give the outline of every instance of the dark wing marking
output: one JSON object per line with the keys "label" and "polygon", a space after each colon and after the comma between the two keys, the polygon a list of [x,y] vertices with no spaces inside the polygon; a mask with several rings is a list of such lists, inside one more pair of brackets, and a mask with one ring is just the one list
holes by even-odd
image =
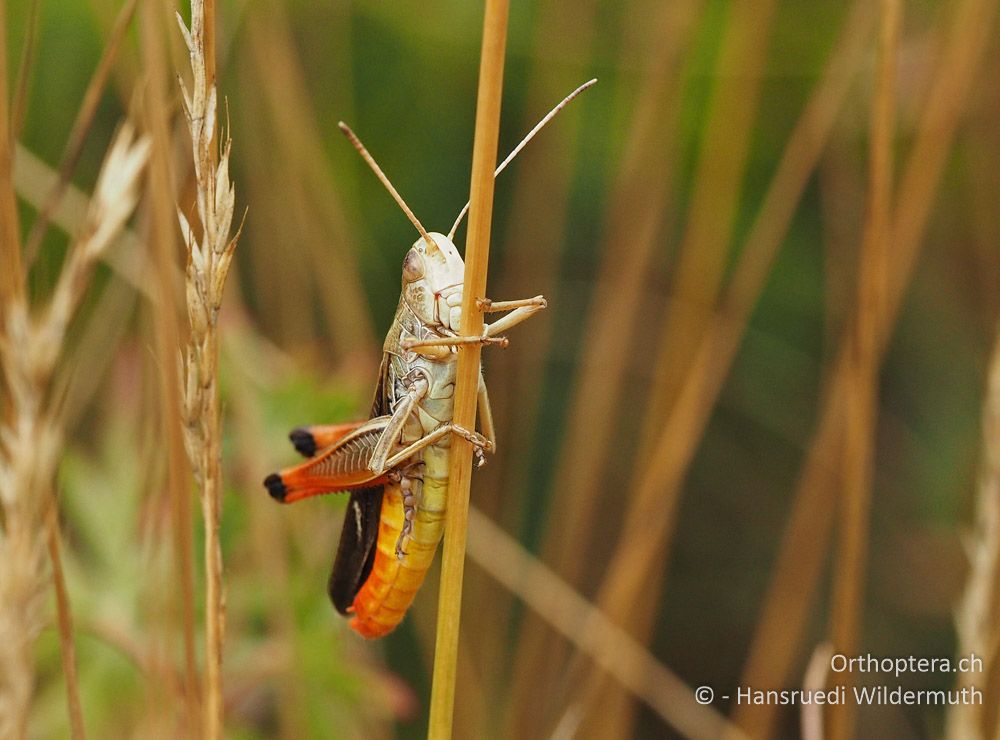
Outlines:
{"label": "dark wing marking", "polygon": [[348,504],[336,556],[328,585],[328,592],[335,607],[342,614],[347,615],[357,593],[370,574],[374,559],[375,547],[378,536],[383,487],[352,490]]}
{"label": "dark wing marking", "polygon": [[[351,494],[345,516],[341,536],[328,585],[328,592],[335,607],[341,614],[347,615],[357,594],[369,576],[373,565],[379,530],[383,492],[383,486],[353,490]],[[383,354],[371,412],[372,418],[388,414],[390,405],[387,390],[390,356]]]}

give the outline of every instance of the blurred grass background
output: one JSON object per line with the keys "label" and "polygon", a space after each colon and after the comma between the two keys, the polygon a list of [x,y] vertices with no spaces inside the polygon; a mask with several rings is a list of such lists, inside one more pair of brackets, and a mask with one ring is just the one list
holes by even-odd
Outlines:
{"label": "blurred grass background", "polygon": [[[693,0],[609,2],[551,0],[512,7],[500,156],[556,102],[590,76],[601,81],[564,111],[498,181],[489,293],[498,300],[545,293],[550,309],[511,334],[511,348],[483,355],[499,432],[499,452],[473,481],[473,503],[609,613],[636,615],[619,621],[691,687],[706,683],[727,694],[740,682],[754,646],[771,656],[757,625],[771,604],[789,661],[769,688],[801,687],[806,661],[831,628],[830,581],[839,561],[825,534],[804,535],[809,552],[789,552],[806,585],[786,594],[803,613],[802,630],[771,585],[799,483],[854,318],[866,199],[877,14],[864,3]],[[236,0],[219,5],[219,82],[231,127],[238,210],[249,209],[222,317],[226,492],[222,525],[228,621],[225,656],[227,737],[418,737],[424,735],[436,594],[433,574],[400,629],[380,643],[364,643],[332,611],[324,592],[344,501],[334,496],[279,509],[259,481],[295,459],[285,436],[294,425],[356,419],[367,414],[382,338],[397,305],[400,261],[416,234],[334,126],[342,118],[355,129],[424,225],[445,232],[467,198],[481,20],[478,4]],[[860,650],[882,655],[952,656],[958,650],[953,619],[967,570],[959,539],[973,518],[986,372],[999,312],[1000,79],[993,0],[903,2],[896,86],[894,230],[888,269],[904,295],[878,375],[868,557]],[[165,494],[166,468],[150,303],[143,298],[149,209],[139,206],[134,241],[116,251],[136,272],[101,267],[65,349],[67,448],[58,476],[65,563],[74,613],[84,717],[93,738],[178,734],[183,678],[174,554]],[[592,676],[589,663],[474,564],[467,572],[456,724],[457,737],[670,737],[663,718]],[[35,35],[20,144],[54,169],[121,6],[119,0],[26,0],[6,5],[11,89],[26,40]],[[701,338],[726,322],[716,311],[757,232],[759,217],[775,232],[773,263],[763,258],[763,282],[736,353],[716,397],[706,389],[707,423],[677,421],[689,433],[667,444],[692,447],[678,483],[642,477],[658,460],[660,436],[690,374],[717,375],[694,361]],[[171,3],[139,0],[72,181],[88,193],[117,121],[140,112],[150,73],[137,24],[151,24],[166,42],[168,70],[186,69]],[[68,735],[57,632],[47,628],[40,639],[32,737]],[[936,737],[945,730],[940,707],[871,707],[859,710],[857,737]],[[631,560],[627,512],[641,484],[659,497],[664,532],[649,545],[654,560]],[[170,79],[174,187],[180,208],[191,209],[188,143]],[[52,228],[29,275],[32,295],[48,294],[67,248],[65,229]],[[817,155],[789,153],[808,103],[824,84],[838,85],[827,126],[807,125]],[[812,515],[831,524],[841,499],[837,440]],[[740,718],[757,736],[795,737],[800,717],[787,707],[770,719]],[[799,162],[803,181],[767,199],[785,156]],[[604,578],[614,561],[644,586],[616,593]],[[902,183],[926,179],[932,198],[925,216]],[[908,688],[946,688],[953,677],[931,674],[901,679]],[[911,281],[899,245],[911,231],[917,256]],[[21,223],[26,234],[37,212],[21,183]],[[940,166],[920,145],[922,138],[942,148]],[[937,94],[944,102],[940,120],[925,117]]]}

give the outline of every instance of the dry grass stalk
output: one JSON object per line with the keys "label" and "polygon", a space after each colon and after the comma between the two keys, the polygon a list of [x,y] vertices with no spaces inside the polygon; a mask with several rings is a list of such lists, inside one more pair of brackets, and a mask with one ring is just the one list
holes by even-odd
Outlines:
{"label": "dry grass stalk", "polygon": [[218,344],[217,323],[225,282],[240,233],[231,236],[236,194],[229,178],[230,141],[227,132],[221,133],[221,154],[216,155],[217,117],[217,92],[214,82],[214,2],[193,0],[190,29],[177,17],[190,57],[192,72],[191,91],[181,81],[184,111],[191,136],[196,186],[196,209],[202,231],[199,238],[181,209],[177,212],[188,253],[186,280],[190,337],[183,360],[185,441],[200,494],[205,530],[206,605],[205,609],[206,673],[204,688],[204,736],[213,740],[222,736],[223,708],[221,669],[225,622],[222,557],[219,536],[222,489],[221,450],[221,423],[218,378]]}
{"label": "dry grass stalk", "polygon": [[[483,314],[475,301],[485,297],[494,191],[494,171],[496,167],[509,0],[487,0],[485,9],[476,113],[470,193],[470,209],[461,311],[460,336],[480,336],[483,331]],[[446,515],[433,678],[428,736],[433,740],[446,740],[451,737],[458,650],[468,511],[472,468],[472,445],[457,437],[452,443],[447,511]],[[481,345],[476,344],[459,347],[454,396],[454,423],[468,429],[475,428]]]}
{"label": "dry grass stalk", "polygon": [[[607,457],[616,429],[614,420],[632,363],[635,317],[643,307],[644,285],[653,267],[670,202],[675,198],[672,190],[676,141],[674,133],[682,80],[677,71],[701,8],[700,1],[664,4],[655,25],[653,58],[636,98],[635,111],[625,138],[626,146],[611,198],[599,278],[583,334],[587,338],[568,418],[566,438],[561,445],[555,478],[558,482],[549,511],[542,557],[571,584],[585,589],[580,579],[587,560],[579,556],[581,546],[587,546],[599,516]],[[520,713],[512,732],[520,736],[538,724],[537,685],[551,682],[563,671],[565,651],[546,626],[529,619],[518,646],[513,673],[517,678],[511,706]],[[648,16],[638,12],[635,21],[649,26]],[[509,485],[511,491],[523,490],[523,482]],[[608,423],[593,424],[595,418]]]}
{"label": "dry grass stalk", "polygon": [[[266,119],[270,126],[248,125],[246,134],[261,137],[247,168],[261,174],[247,179],[287,192],[287,198],[253,198],[257,228],[278,229],[302,248],[291,253],[268,249],[254,254],[255,295],[261,303],[261,312],[273,315],[283,337],[315,339],[316,333],[310,332],[313,317],[300,309],[302,300],[311,300],[322,307],[327,330],[324,334],[332,340],[334,357],[353,359],[343,364],[362,365],[367,376],[377,370],[380,347],[360,279],[357,255],[351,245],[359,230],[344,214],[343,197],[331,180],[329,163],[305,73],[296,54],[295,42],[286,9],[276,3],[263,5],[245,19],[244,30],[248,60],[256,74],[246,79],[245,103],[240,112],[250,125]],[[309,285],[308,298],[301,295],[303,285]],[[290,292],[299,296],[300,300],[288,301]],[[295,284],[295,292],[281,289]],[[285,279],[284,274],[293,271],[298,273]]]}
{"label": "dry grass stalk", "polygon": [[[818,692],[824,690],[828,683],[829,667],[833,651],[830,643],[822,643],[815,648],[805,669],[802,682],[803,689],[808,692]],[[819,704],[812,703],[802,707],[799,725],[802,740],[824,740],[824,715],[830,708]]]}
{"label": "dry grass stalk", "polygon": [[184,734],[196,738],[201,722],[198,667],[196,655],[196,618],[191,486],[191,474],[185,447],[180,374],[175,358],[181,344],[179,272],[177,262],[176,222],[170,168],[172,149],[167,89],[169,77],[163,31],[167,19],[164,7],[147,3],[140,14],[140,31],[142,59],[147,78],[143,100],[144,121],[151,138],[152,149],[149,163],[146,232],[151,317],[156,355],[156,384],[158,391],[152,401],[157,439],[163,439],[160,448],[165,465],[165,484],[156,486],[169,499],[170,523],[173,562],[165,577],[172,582],[175,594],[163,610],[164,632],[170,638],[181,633],[184,670],[180,689],[184,695],[183,710]]}
{"label": "dry grass stalk", "polygon": [[26,36],[23,44],[13,99],[10,108],[10,129],[14,140],[20,137],[27,110],[27,101],[32,70],[37,48],[37,41],[41,1],[37,0],[32,0],[26,24]]}
{"label": "dry grass stalk", "polygon": [[[524,150],[510,172],[512,197],[504,238],[504,269],[500,271],[493,292],[498,295],[516,295],[528,286],[543,286],[553,306],[559,304],[558,271],[566,246],[570,196],[574,175],[574,155],[579,142],[581,112],[573,115],[562,114],[557,128],[542,145]],[[498,519],[522,515],[530,488],[529,465],[509,462],[529,459],[536,444],[546,359],[551,353],[555,322],[547,310],[532,320],[528,335],[509,350],[491,355],[488,368],[495,426],[503,435],[488,474],[477,476],[476,506]],[[597,36],[597,4],[594,0],[572,3],[543,3],[532,31],[529,82],[524,97],[525,129],[534,123],[538,111],[544,110],[578,82]],[[515,600],[487,578],[473,577],[465,585],[468,603],[491,603],[491,608],[481,615],[481,629],[465,633],[463,639],[484,665],[504,665],[510,661],[510,616]],[[530,691],[528,676],[515,670],[514,693],[507,695],[507,713],[525,709],[516,692]],[[501,672],[483,672],[485,697],[497,697],[507,690]],[[486,733],[495,720],[481,714],[475,727],[456,726],[461,736]],[[519,657],[527,647],[523,630],[516,646]],[[463,690],[459,695],[460,704],[469,693]],[[536,634],[534,642],[540,643],[544,635]],[[465,685],[464,673],[458,683]]]}
{"label": "dry grass stalk", "polygon": [[[511,168],[507,187],[512,194],[504,239],[504,265],[492,290],[498,295],[512,295],[524,290],[526,285],[546,286],[546,296],[557,284],[559,264],[565,247],[568,212],[581,114],[564,115],[544,144],[524,150]],[[520,508],[525,489],[526,466],[506,465],[505,460],[524,459],[533,447],[541,385],[538,381],[550,348],[554,323],[547,311],[532,319],[530,341],[517,342],[516,348],[489,357],[490,390],[496,426],[509,436],[498,446],[496,474],[484,476],[476,495],[478,508],[492,514],[502,507],[512,513]],[[529,57],[532,66],[523,98],[523,131],[536,122],[538,114],[578,84],[595,39],[596,0],[586,0],[572,4],[546,3],[539,6],[539,16],[532,30]],[[506,652],[506,614],[498,614],[497,627],[504,634],[496,648]]]}
{"label": "dry grass stalk", "polygon": [[[522,152],[510,173],[511,204],[504,237],[505,263],[492,290],[498,295],[515,295],[529,285],[546,286],[546,295],[558,301],[549,291],[557,284],[558,268],[565,248],[568,210],[574,168],[572,162],[580,131],[579,115],[562,115],[555,134],[546,138],[545,144]],[[492,474],[483,476],[476,495],[478,508],[492,515],[502,508],[509,513],[518,511],[524,502],[528,466],[506,465],[506,460],[526,459],[536,441],[532,432],[536,428],[545,359],[551,348],[553,322],[547,310],[532,320],[530,340],[489,358],[490,391],[496,428],[507,432],[495,456],[497,464]],[[523,106],[527,119],[523,130],[534,123],[537,115],[580,81],[582,62],[588,58],[595,35],[596,9],[594,0],[571,4],[548,3],[539,8],[539,18],[533,29],[530,56],[532,66]],[[487,615],[491,623],[485,632],[467,637],[482,640],[487,650],[497,650],[496,661],[504,660],[509,602]],[[553,63],[567,57],[581,60],[580,66]]]}
{"label": "dry grass stalk", "polygon": [[[89,314],[87,325],[73,345],[65,362],[61,363],[53,382],[54,394],[62,400],[60,411],[63,427],[71,434],[78,429],[87,412],[92,408],[92,403],[115,358],[115,354],[107,351],[107,347],[118,347],[126,333],[138,299],[136,291],[129,285],[121,280],[109,279]],[[73,372],[81,367],[89,368],[87,373]]]}
{"label": "dry grass stalk", "polygon": [[118,14],[111,35],[103,49],[101,57],[86,90],[63,153],[59,168],[59,179],[48,195],[37,217],[32,225],[25,244],[25,259],[29,265],[34,262],[54,210],[65,193],[73,172],[79,160],[107,82],[115,63],[122,40],[131,24],[137,0],[127,0]]}
{"label": "dry grass stalk", "polygon": [[691,202],[671,287],[670,304],[658,342],[650,399],[639,446],[639,459],[644,459],[659,435],[662,419],[670,410],[693,357],[693,351],[706,331],[722,287],[754,124],[767,55],[767,43],[776,6],[775,0],[756,0],[732,5],[724,32],[707,119],[700,145]]}
{"label": "dry grass stalk", "polygon": [[[687,737],[714,738],[729,730],[740,736],[715,709],[695,702],[688,687],[625,631],[618,627],[553,571],[542,563],[476,508],[469,510],[469,556],[491,576],[520,598],[551,626],[652,709],[668,724]],[[582,718],[586,710],[577,705],[563,716]],[[537,725],[533,734],[540,734]]]}
{"label": "dry grass stalk", "polygon": [[83,740],[86,736],[79,691],[73,622],[71,609],[62,566],[58,516],[54,497],[46,517],[48,547],[52,568],[53,585],[56,597],[57,621],[60,639],[62,663],[67,691],[67,698],[72,740]]}
{"label": "dry grass stalk", "polygon": [[861,155],[852,136],[845,131],[832,138],[817,169],[816,178],[819,219],[822,232],[822,273],[824,282],[823,299],[824,308],[823,347],[820,366],[826,368],[831,366],[855,301],[856,293],[855,267],[860,246],[856,225],[864,221],[865,183],[864,173],[856,162]]}
{"label": "dry grass stalk", "polygon": [[[46,550],[45,511],[52,503],[51,486],[62,450],[62,430],[50,387],[68,327],[90,279],[95,262],[120,233],[137,202],[139,178],[150,150],[146,139],[136,139],[132,127],[125,124],[115,137],[101,170],[83,230],[72,245],[47,306],[33,313],[24,296],[23,287],[13,295],[4,295],[6,325],[0,343],[0,364],[9,399],[9,410],[0,427],[0,503],[4,532],[0,544],[0,737],[20,737],[25,734],[34,676],[32,646],[44,619],[42,613],[48,583],[45,571]],[[23,286],[24,274],[9,276]]]}
{"label": "dry grass stalk", "polygon": [[[22,299],[24,288],[21,264],[21,249],[19,220],[13,184],[13,140],[10,110],[8,102],[7,35],[6,23],[7,13],[5,0],[0,0],[0,334],[4,331],[7,306]],[[4,412],[5,404],[0,404],[0,419]]]}
{"label": "dry grass stalk", "polygon": [[559,519],[550,523],[548,532],[563,534],[550,543],[556,567],[571,582],[575,582],[586,563],[579,557],[580,532],[592,531],[602,483],[601,472],[608,460],[600,451],[609,449],[615,430],[614,424],[592,424],[593,419],[614,419],[630,362],[629,343],[634,338],[628,328],[642,306],[642,285],[651,270],[665,214],[664,201],[671,199],[674,142],[663,143],[663,131],[675,116],[680,80],[675,73],[699,4],[690,2],[665,6],[663,19],[655,25],[665,31],[657,40],[657,57],[638,96],[637,109],[627,140],[627,148],[615,187],[605,241],[606,247],[592,310],[586,323],[587,350],[570,417],[567,440],[562,446],[557,475],[560,485],[552,510]]}
{"label": "dry grass stalk", "polygon": [[[649,465],[637,473],[634,496],[627,512],[620,544],[606,572],[598,602],[618,624],[629,627],[633,635],[646,636],[652,626],[663,585],[649,577],[665,561],[673,531],[674,519],[684,474],[690,464],[745,331],[748,322],[799,201],[849,88],[862,54],[872,16],[863,0],[854,6],[816,88],[790,138],[715,317],[694,356],[672,412],[665,419],[649,458]],[[596,674],[587,682],[578,682],[590,697],[600,694],[606,679]]]}
{"label": "dry grass stalk", "polygon": [[[895,122],[897,53],[901,10],[899,0],[882,0],[874,98],[872,107],[869,149],[869,184],[866,219],[858,274],[857,315],[848,350],[850,366],[843,446],[843,495],[840,499],[840,537],[834,576],[830,639],[837,653],[851,655],[857,652],[861,631],[866,581],[870,507],[878,401],[877,389],[879,372],[878,335],[889,268],[893,157],[892,152]],[[833,740],[846,740],[853,735],[856,705],[830,706],[827,716],[829,737]],[[839,677],[837,681],[853,680],[849,675]]]}
{"label": "dry grass stalk", "polygon": [[[518,173],[505,237],[506,257],[494,294],[513,295],[529,286],[544,286],[547,297],[553,288],[552,305],[558,305],[558,270],[567,241],[565,237],[573,171],[571,164],[580,126],[575,116],[566,116],[544,145],[530,151],[514,170]],[[488,369],[495,424],[502,434],[493,470],[477,478],[476,505],[499,518],[524,515],[530,483],[530,465],[511,462],[529,459],[537,442],[546,359],[550,356],[556,323],[546,311],[534,320],[527,336],[508,351],[490,356]],[[534,84],[525,97],[524,111],[542,110],[574,83],[570,75],[579,75],[579,68],[561,69],[552,65],[544,48],[551,49],[557,36],[561,53],[578,48],[583,57],[594,23],[593,2],[571,4],[549,3],[536,30],[536,70],[529,75]],[[465,589],[470,603],[491,603],[491,608],[482,614],[482,629],[462,635],[484,665],[505,665],[510,653],[510,618],[514,600],[486,578],[471,578]],[[530,694],[540,677],[515,670],[513,690],[504,709],[525,714],[528,707],[518,696]],[[542,662],[539,647],[546,644],[544,627],[531,619],[530,636],[522,630],[515,656],[533,655],[536,662]],[[487,698],[501,695],[506,690],[503,673],[487,670],[481,678],[490,682],[484,689]],[[495,720],[488,714],[479,716],[476,727],[458,727],[457,735],[468,736],[486,733]],[[460,701],[470,693],[463,690]],[[466,686],[464,675],[459,685]]]}
{"label": "dry grass stalk", "polygon": [[[56,185],[59,176],[57,172],[21,144],[16,142],[14,149],[17,166],[14,176],[14,187],[18,196],[35,209],[40,210],[51,189]],[[126,228],[119,239],[101,256],[101,260],[119,277],[130,286],[141,293],[150,295],[148,282],[145,278],[142,251],[142,244],[133,230]],[[85,223],[89,206],[89,196],[74,185],[70,184],[59,204],[52,213],[52,221],[64,232],[71,235],[79,232]]]}
{"label": "dry grass stalk", "polygon": [[[275,689],[278,737],[288,740],[306,737],[308,733],[308,709],[301,686],[303,681],[309,680],[295,655],[296,631],[295,601],[291,585],[287,526],[284,519],[273,516],[272,502],[260,497],[252,497],[247,503],[255,570],[275,596],[268,614],[269,632],[277,645],[288,646],[288,660],[281,665]],[[252,346],[242,336],[236,340],[230,332],[223,342],[222,351],[224,360],[234,369],[230,396],[234,427],[237,431],[235,451],[238,461],[237,469],[245,472],[238,483],[247,491],[260,483],[252,472],[269,453],[265,445],[266,427],[255,393],[268,393],[270,388],[259,388],[260,380],[247,370],[240,360]]]}
{"label": "dry grass stalk", "polygon": [[[671,285],[669,305],[656,345],[649,394],[635,459],[645,461],[655,454],[652,450],[661,433],[664,416],[672,413],[675,400],[691,370],[696,349],[707,331],[721,289],[739,202],[767,55],[767,44],[777,3],[770,0],[736,4],[730,10],[716,67],[717,71],[693,181],[693,191]],[[629,734],[633,701],[622,691],[609,687],[606,677],[596,670],[588,681],[578,683],[584,696],[602,695],[601,728],[594,737]],[[654,620],[660,588],[656,586],[638,603],[632,598],[611,607],[613,612],[637,607],[627,618],[635,637],[643,641]],[[642,571],[646,583],[659,584],[668,559],[661,558]],[[656,534],[649,533],[645,543],[656,545]],[[606,595],[613,576],[608,577],[602,589]],[[656,513],[669,526],[672,516]],[[597,597],[604,609],[613,603]],[[668,507],[676,501],[668,497]]]}
{"label": "dry grass stalk", "polygon": [[995,737],[1000,723],[1000,692],[993,677],[1000,665],[1000,560],[1000,334],[998,332],[989,369],[987,390],[983,408],[982,429],[983,443],[982,462],[976,502],[975,528],[965,542],[970,564],[969,575],[964,594],[956,612],[956,621],[959,643],[957,654],[965,656],[974,654],[983,661],[982,673],[963,672],[959,674],[959,689],[974,685],[984,693],[984,703],[957,705],[951,708],[948,717],[948,737],[954,740],[983,737]]}
{"label": "dry grass stalk", "polygon": [[[837,359],[816,432],[795,493],[792,509],[756,633],[740,681],[741,685],[782,686],[788,679],[816,590],[829,539],[833,501],[839,482],[839,447],[843,440],[846,379],[849,370],[843,346]],[[943,55],[918,127],[917,138],[898,188],[890,238],[894,257],[878,329],[878,356],[882,355],[912,273],[935,194],[974,75],[979,66],[992,27],[997,5],[996,0],[965,0],[957,7]],[[769,737],[776,721],[775,706],[739,706],[734,717],[738,724],[754,736]]]}

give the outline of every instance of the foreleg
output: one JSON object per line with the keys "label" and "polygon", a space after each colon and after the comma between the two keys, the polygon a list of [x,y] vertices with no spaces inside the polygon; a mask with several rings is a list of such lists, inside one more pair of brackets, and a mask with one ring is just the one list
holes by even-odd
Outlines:
{"label": "foreleg", "polygon": [[404,348],[414,350],[435,347],[447,347],[471,344],[496,344],[506,348],[508,342],[505,337],[499,337],[498,334],[520,323],[546,307],[547,303],[541,295],[533,298],[502,302],[494,302],[488,299],[477,299],[477,307],[484,312],[491,312],[515,309],[511,313],[492,324],[484,325],[483,335],[476,337],[468,336],[444,337],[433,339],[405,340],[401,343]]}
{"label": "foreleg", "polygon": [[492,338],[532,316],[547,307],[547,303],[541,295],[534,298],[502,302],[493,302],[488,299],[483,299],[477,302],[483,312],[494,312],[515,309],[511,313],[495,322],[484,327],[484,337]]}

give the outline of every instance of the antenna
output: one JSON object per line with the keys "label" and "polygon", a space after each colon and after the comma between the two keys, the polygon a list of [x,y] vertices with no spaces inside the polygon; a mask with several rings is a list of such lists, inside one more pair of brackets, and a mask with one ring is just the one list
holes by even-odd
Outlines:
{"label": "antenna", "polygon": [[429,247],[436,245],[426,230],[389,180],[375,160],[348,125],[341,121],[337,125],[370,167],[424,239]]}
{"label": "antenna", "polygon": [[[570,102],[583,91],[597,83],[596,77],[581,85],[568,95],[536,124],[495,170],[494,177],[500,174],[506,167],[535,135]],[[453,240],[458,227],[468,211],[470,205],[468,201],[461,211],[448,234],[449,240]]]}

